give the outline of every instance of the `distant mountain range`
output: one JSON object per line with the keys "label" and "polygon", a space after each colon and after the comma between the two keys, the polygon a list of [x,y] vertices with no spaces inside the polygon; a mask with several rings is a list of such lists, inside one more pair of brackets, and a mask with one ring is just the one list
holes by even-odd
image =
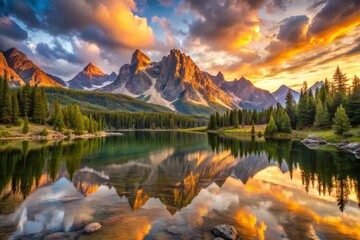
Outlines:
{"label": "distant mountain range", "polygon": [[72,79],[68,82],[68,87],[73,89],[86,90],[94,90],[112,83],[112,82],[116,80],[117,76],[114,72],[109,75],[105,74],[97,67],[93,64],[89,63],[85,68]]}
{"label": "distant mountain range", "polygon": [[[114,93],[127,95],[149,103],[160,105],[176,112],[189,114],[206,115],[215,111],[223,112],[227,109],[243,108],[250,109],[264,109],[279,103],[284,105],[286,93],[290,90],[297,102],[299,98],[299,93],[283,85],[276,91],[272,93],[266,90],[255,87],[252,82],[243,77],[230,81],[226,81],[221,71],[215,76],[201,70],[190,57],[178,50],[174,49],[159,62],[154,62],[140,50],[135,51],[129,64],[122,65],[117,76],[114,72],[109,75],[104,73],[94,64],[90,63],[71,80],[65,81],[58,77],[45,72],[28,59],[26,55],[15,48],[12,48],[4,52],[0,51],[0,76],[7,74],[12,87],[22,86],[26,84],[50,87],[66,87],[72,89]],[[324,82],[317,82],[310,88],[314,92],[316,88],[320,87]]]}
{"label": "distant mountain range", "polygon": [[[290,91],[294,98],[296,102],[298,102],[300,97],[300,93],[290,88],[285,85],[281,85],[276,91],[272,93],[273,96],[276,100],[278,102],[283,106],[285,106],[286,100],[286,96],[288,92],[289,91]],[[324,84],[324,82],[322,81],[318,81],[312,85],[309,89],[310,90],[311,90],[313,94],[315,93],[316,89],[321,88]]]}

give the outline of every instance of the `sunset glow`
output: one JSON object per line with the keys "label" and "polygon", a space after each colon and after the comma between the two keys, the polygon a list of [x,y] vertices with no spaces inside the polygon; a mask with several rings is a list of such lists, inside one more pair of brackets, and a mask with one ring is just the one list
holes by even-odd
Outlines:
{"label": "sunset glow", "polygon": [[[272,91],[284,83],[298,91],[304,79],[310,84],[332,77],[335,67],[340,66],[350,79],[360,72],[359,66],[355,64],[360,52],[360,1],[316,0],[285,1],[263,0],[258,1],[242,0],[209,1],[203,0],[146,1],[134,0],[108,0],[92,1],[80,0],[75,3],[71,0],[57,1],[35,1],[18,0],[5,2],[0,17],[0,48],[4,50],[11,47],[17,47],[48,72],[68,80],[89,62],[93,62],[107,73],[118,72],[122,65],[129,62],[131,55],[135,49],[140,49],[150,56],[152,61],[158,61],[173,48],[179,49],[191,57],[202,70],[213,74],[222,71],[227,81],[245,76],[257,86]],[[40,46],[45,46],[46,51],[40,51]],[[26,13],[20,9],[26,9]]]}

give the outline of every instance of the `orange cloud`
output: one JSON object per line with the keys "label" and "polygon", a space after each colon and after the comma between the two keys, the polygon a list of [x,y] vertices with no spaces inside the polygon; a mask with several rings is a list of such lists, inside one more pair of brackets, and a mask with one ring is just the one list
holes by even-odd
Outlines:
{"label": "orange cloud", "polygon": [[124,0],[120,1],[114,0],[108,0],[106,4],[99,4],[96,8],[94,12],[94,16],[101,27],[104,30],[110,35],[112,39],[118,42],[127,47],[136,48],[144,48],[148,47],[154,43],[154,37],[152,29],[148,24],[146,18],[142,18],[136,15],[132,12],[137,10],[135,2],[132,0]]}

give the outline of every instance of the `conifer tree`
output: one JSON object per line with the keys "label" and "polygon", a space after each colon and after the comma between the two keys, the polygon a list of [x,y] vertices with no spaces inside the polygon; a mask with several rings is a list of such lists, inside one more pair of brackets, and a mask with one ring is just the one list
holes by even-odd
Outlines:
{"label": "conifer tree", "polygon": [[266,127],[265,130],[265,134],[266,136],[270,136],[278,132],[278,129],[275,122],[273,115],[271,115],[270,118],[269,122]]}
{"label": "conifer tree", "polygon": [[238,128],[239,126],[239,118],[236,110],[235,109],[234,120],[234,128]]}
{"label": "conifer tree", "polygon": [[29,125],[28,118],[26,115],[25,117],[22,130],[23,133],[26,134],[29,132]]}
{"label": "conifer tree", "polygon": [[291,133],[292,129],[291,125],[291,121],[287,113],[284,111],[282,115],[281,127],[282,131],[283,132],[287,133]]}
{"label": "conifer tree", "polygon": [[256,132],[255,128],[255,125],[253,120],[252,122],[251,135],[251,136],[255,136],[255,130]]}
{"label": "conifer tree", "polygon": [[19,116],[20,112],[19,107],[17,96],[17,95],[15,92],[12,96],[12,122],[13,124],[17,124],[17,123]]}
{"label": "conifer tree", "polygon": [[336,91],[341,93],[344,94],[346,93],[347,85],[347,79],[346,74],[342,73],[342,72],[338,66],[333,76],[333,80],[335,88]]}
{"label": "conifer tree", "polygon": [[353,80],[352,83],[352,88],[355,89],[355,87],[360,86],[360,78],[356,75],[355,75]]}
{"label": "conifer tree", "polygon": [[348,115],[353,126],[358,126],[360,123],[360,85],[357,86],[356,85],[352,92],[349,96],[348,100],[347,109]]}
{"label": "conifer tree", "polygon": [[315,118],[313,126],[317,128],[319,128],[323,127],[323,120],[324,110],[323,105],[320,99],[317,100],[316,111]]}
{"label": "conifer tree", "polygon": [[74,133],[77,135],[82,135],[84,130],[83,116],[82,115],[79,107],[76,103],[73,107],[74,115]]}
{"label": "conifer tree", "polygon": [[2,102],[2,112],[0,113],[1,115],[1,121],[4,123],[11,123],[12,121],[13,114],[12,113],[12,101],[8,83],[6,78],[3,81],[2,94],[1,92],[2,98],[1,96]]}
{"label": "conifer tree", "polygon": [[287,94],[285,100],[286,98],[286,105],[285,109],[290,119],[292,128],[295,129],[297,124],[297,117],[296,102],[293,96],[289,90]]}
{"label": "conifer tree", "polygon": [[333,129],[335,130],[336,134],[341,135],[345,132],[349,131],[351,126],[350,125],[350,121],[342,105],[341,105],[338,107],[333,120],[334,124],[333,125]]}

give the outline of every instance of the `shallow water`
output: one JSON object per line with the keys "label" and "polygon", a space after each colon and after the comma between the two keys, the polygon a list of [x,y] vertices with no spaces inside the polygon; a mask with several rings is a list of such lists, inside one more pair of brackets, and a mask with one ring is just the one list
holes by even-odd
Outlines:
{"label": "shallow water", "polygon": [[[269,141],[249,139],[239,140],[220,137],[213,135],[166,132],[126,132],[123,136],[60,142],[0,142],[0,239],[40,239],[54,232],[69,232],[68,236],[83,239],[213,239],[210,229],[215,225],[225,223],[235,226],[241,239],[360,239],[360,210],[359,205],[360,162],[352,154],[335,150],[309,150],[300,143],[288,141]],[[89,235],[74,233],[89,222],[100,222],[103,227],[98,231]]]}

